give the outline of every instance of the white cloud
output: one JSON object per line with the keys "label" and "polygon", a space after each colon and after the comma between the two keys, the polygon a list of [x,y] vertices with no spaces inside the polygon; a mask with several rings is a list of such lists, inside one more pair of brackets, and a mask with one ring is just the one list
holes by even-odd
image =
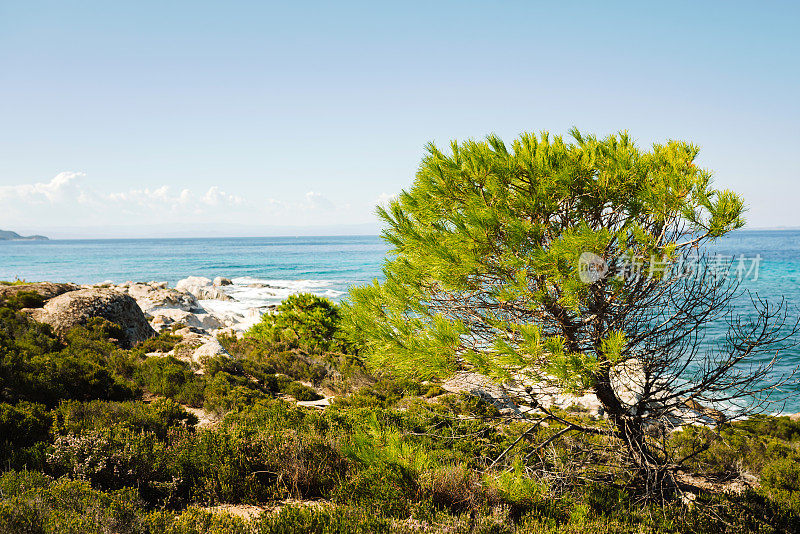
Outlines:
{"label": "white cloud", "polygon": [[399,194],[395,193],[396,194],[382,193],[375,199],[374,204],[379,206],[386,207],[389,203],[398,198]]}
{"label": "white cloud", "polygon": [[54,202],[66,198],[77,191],[74,181],[86,175],[81,172],[61,172],[46,183],[25,184],[10,186],[0,186],[0,201],[4,200],[13,199],[29,202]]}
{"label": "white cloud", "polygon": [[[243,203],[243,199],[241,197],[227,193],[221,190],[216,186],[212,186],[202,198],[202,202],[210,206],[227,205],[239,205]],[[189,192],[185,189],[181,194]]]}
{"label": "white cloud", "polygon": [[310,191],[305,195],[306,203],[306,209],[317,210],[323,210],[327,211],[336,209],[336,205],[326,197],[320,193],[312,191]]}
{"label": "white cloud", "polygon": [[319,192],[311,191],[296,199],[255,198],[251,195],[240,195],[223,190],[220,186],[211,186],[207,190],[195,192],[190,187],[174,188],[167,185],[116,190],[99,190],[86,183],[85,174],[80,172],[62,172],[47,182],[0,187],[0,212],[3,216],[3,226],[15,226],[29,228],[34,225],[51,226],[64,225],[77,226],[192,223],[251,223],[256,220],[263,224],[295,225],[336,223],[338,218],[350,216],[351,208],[350,204],[338,205]]}

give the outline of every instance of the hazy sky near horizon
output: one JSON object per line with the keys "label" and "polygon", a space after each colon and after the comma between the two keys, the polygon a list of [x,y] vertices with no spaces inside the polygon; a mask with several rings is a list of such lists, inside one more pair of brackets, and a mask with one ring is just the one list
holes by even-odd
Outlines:
{"label": "hazy sky near horizon", "polygon": [[740,191],[749,205],[749,227],[800,226],[800,168],[797,162],[800,143],[800,5],[793,2],[391,2],[75,2],[1,1],[0,9],[0,228],[28,232],[72,228],[72,236],[96,235],[118,227],[122,234],[168,235],[172,226],[222,227],[295,226],[374,224],[374,205],[410,185],[426,143],[483,137],[492,131],[509,140],[526,130],[566,133],[572,125],[602,136],[625,128],[644,146],[674,137],[701,145],[701,164],[715,171],[717,185]]}

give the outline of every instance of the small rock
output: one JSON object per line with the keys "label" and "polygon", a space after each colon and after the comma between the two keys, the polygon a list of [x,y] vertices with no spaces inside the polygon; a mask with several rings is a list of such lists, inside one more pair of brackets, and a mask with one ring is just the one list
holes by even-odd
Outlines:
{"label": "small rock", "polygon": [[213,281],[213,285],[216,286],[225,286],[232,285],[233,283],[230,278],[222,277],[216,277]]}
{"label": "small rock", "polygon": [[228,353],[216,338],[211,338],[205,343],[193,351],[192,359],[197,362],[201,362],[201,359],[205,357],[211,357],[219,355],[228,355]]}
{"label": "small rock", "polygon": [[163,330],[167,328],[175,322],[172,318],[165,316],[157,316],[149,321],[151,325],[157,332],[161,332]]}
{"label": "small rock", "polygon": [[268,284],[264,283],[256,282],[258,283],[252,283],[247,285],[246,287],[260,289],[258,288],[275,289],[282,289],[282,288]]}
{"label": "small rock", "polygon": [[200,328],[194,327],[185,327],[175,331],[174,334],[184,337],[195,335],[209,335],[206,331]]}

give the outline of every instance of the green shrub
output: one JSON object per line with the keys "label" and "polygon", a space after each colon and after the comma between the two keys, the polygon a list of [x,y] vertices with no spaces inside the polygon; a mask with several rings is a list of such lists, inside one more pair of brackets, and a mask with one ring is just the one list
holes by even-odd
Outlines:
{"label": "green shrub", "polygon": [[136,345],[132,352],[142,357],[148,353],[158,352],[161,353],[167,353],[174,349],[177,344],[181,342],[182,337],[166,331],[156,336],[143,341]]}
{"label": "green shrub", "polygon": [[459,513],[477,508],[486,502],[487,498],[482,485],[481,477],[473,470],[462,464],[445,466],[428,471],[422,475],[423,490],[430,495],[435,506],[446,509],[455,513]]}
{"label": "green shrub", "polygon": [[19,310],[25,308],[41,308],[44,304],[44,299],[37,291],[20,291],[5,298],[5,300],[2,305],[15,310]]}
{"label": "green shrub", "polygon": [[88,400],[93,399],[124,400],[134,398],[139,395],[137,388],[123,377],[116,374],[109,364],[109,356],[118,349],[104,337],[109,333],[105,329],[112,323],[96,321],[85,327],[75,328],[66,335],[66,346],[54,336],[50,327],[33,322],[23,315],[6,308],[0,308],[0,401],[13,402],[24,400],[54,406],[62,399]]}
{"label": "green shrub", "polygon": [[154,394],[169,397],[194,407],[202,407],[204,400],[205,378],[196,374],[188,363],[171,356],[155,357],[146,359],[138,368],[136,374],[136,380],[142,387]]}
{"label": "green shrub", "polygon": [[66,474],[74,478],[89,480],[94,487],[106,489],[119,489],[125,487],[140,487],[160,478],[166,473],[160,472],[165,446],[153,433],[131,431],[123,427],[117,427],[103,431],[87,431],[81,434],[69,434],[56,437],[52,450],[48,456],[48,463],[55,474]]}
{"label": "green shrub", "polygon": [[190,507],[178,515],[174,515],[170,513],[152,513],[147,518],[147,523],[150,532],[162,534],[253,534],[253,528],[244,520],[225,513],[214,513],[196,508]]}
{"label": "green shrub", "polygon": [[29,357],[58,351],[64,346],[54,334],[51,327],[31,320],[24,314],[6,307],[0,307],[0,356],[2,356],[4,365],[10,364],[9,360],[23,361]]}
{"label": "green shrub", "polygon": [[382,463],[369,466],[352,474],[338,485],[333,494],[333,498],[335,502],[373,510],[388,517],[404,518],[409,516],[411,504],[417,495],[417,483],[409,470],[400,465]]}
{"label": "green shrub", "polygon": [[789,442],[800,441],[800,421],[793,420],[786,416],[779,417],[762,415],[755,415],[745,420],[733,423],[734,428],[743,430],[757,436],[777,438]]}
{"label": "green shrub", "polygon": [[775,459],[765,466],[761,474],[761,483],[764,488],[800,492],[800,455],[795,454]]}
{"label": "green shrub", "polygon": [[143,518],[143,510],[135,491],[129,490],[112,493],[106,493],[92,489],[87,482],[67,479],[52,480],[37,473],[25,472],[7,472],[0,477],[0,532],[17,533],[25,532],[51,534],[79,533],[84,534],[103,534],[112,532],[116,534],[145,534],[146,528]]}
{"label": "green shrub", "polygon": [[323,398],[314,389],[297,382],[289,382],[282,390],[282,392],[292,397],[298,401],[314,401]]}
{"label": "green shrub", "polygon": [[382,378],[371,385],[360,388],[353,393],[345,397],[338,397],[334,402],[343,407],[376,407],[387,408],[395,406],[401,399],[411,396],[421,396],[426,389],[417,381],[406,379],[398,379]]}
{"label": "green shrub", "polygon": [[346,344],[339,329],[340,319],[338,307],[327,299],[310,294],[299,294],[291,296],[282,302],[273,313],[265,314],[260,323],[256,324],[246,333],[247,337],[254,339],[276,350],[302,349],[311,352],[343,350]]}
{"label": "green shrub", "polygon": [[64,435],[69,433],[78,434],[89,430],[100,431],[117,426],[123,426],[133,431],[141,431],[152,432],[161,440],[165,439],[169,430],[178,427],[197,425],[197,417],[187,411],[174,400],[160,397],[151,403],[138,402],[123,402],[93,401],[87,402],[63,401],[54,412],[55,416],[54,430],[57,434]]}
{"label": "green shrub", "polygon": [[[301,408],[291,403],[278,399],[261,399],[251,405],[245,404],[237,406],[236,410],[227,414],[222,422],[222,427],[227,428],[239,427],[257,429],[264,431],[278,431],[291,428],[301,434],[308,433],[318,436],[324,436],[331,431],[330,419],[327,414]],[[337,428],[340,432],[345,430]]]}
{"label": "green shrub", "polygon": [[52,423],[52,417],[43,404],[29,403],[24,401],[14,405],[0,402],[0,461],[4,467],[20,468],[24,467],[33,468],[43,468],[45,459],[44,452],[49,440],[49,429]]}
{"label": "green shrub", "polygon": [[347,470],[347,463],[335,448],[322,437],[285,430],[278,432],[267,432],[237,425],[213,431],[202,432],[189,452],[192,457],[192,468],[199,478],[195,486],[199,492],[198,497],[207,502],[261,502],[268,499],[288,497],[301,498],[325,497]]}

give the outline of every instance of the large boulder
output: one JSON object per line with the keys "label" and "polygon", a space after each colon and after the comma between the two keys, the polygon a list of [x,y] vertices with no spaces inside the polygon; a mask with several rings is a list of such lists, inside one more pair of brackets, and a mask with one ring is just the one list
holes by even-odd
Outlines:
{"label": "large boulder", "polygon": [[45,301],[67,292],[78,290],[80,287],[74,284],[64,283],[39,282],[35,283],[30,283],[10,285],[0,285],[0,302],[13,297],[21,292],[35,292]]}
{"label": "large boulder", "polygon": [[143,312],[131,296],[107,288],[92,288],[68,292],[50,299],[43,308],[35,310],[32,315],[35,320],[51,325],[57,334],[62,335],[75,326],[84,324],[94,317],[101,317],[122,327],[123,335],[119,342],[124,348],[128,348],[157,334],[148,323]]}

